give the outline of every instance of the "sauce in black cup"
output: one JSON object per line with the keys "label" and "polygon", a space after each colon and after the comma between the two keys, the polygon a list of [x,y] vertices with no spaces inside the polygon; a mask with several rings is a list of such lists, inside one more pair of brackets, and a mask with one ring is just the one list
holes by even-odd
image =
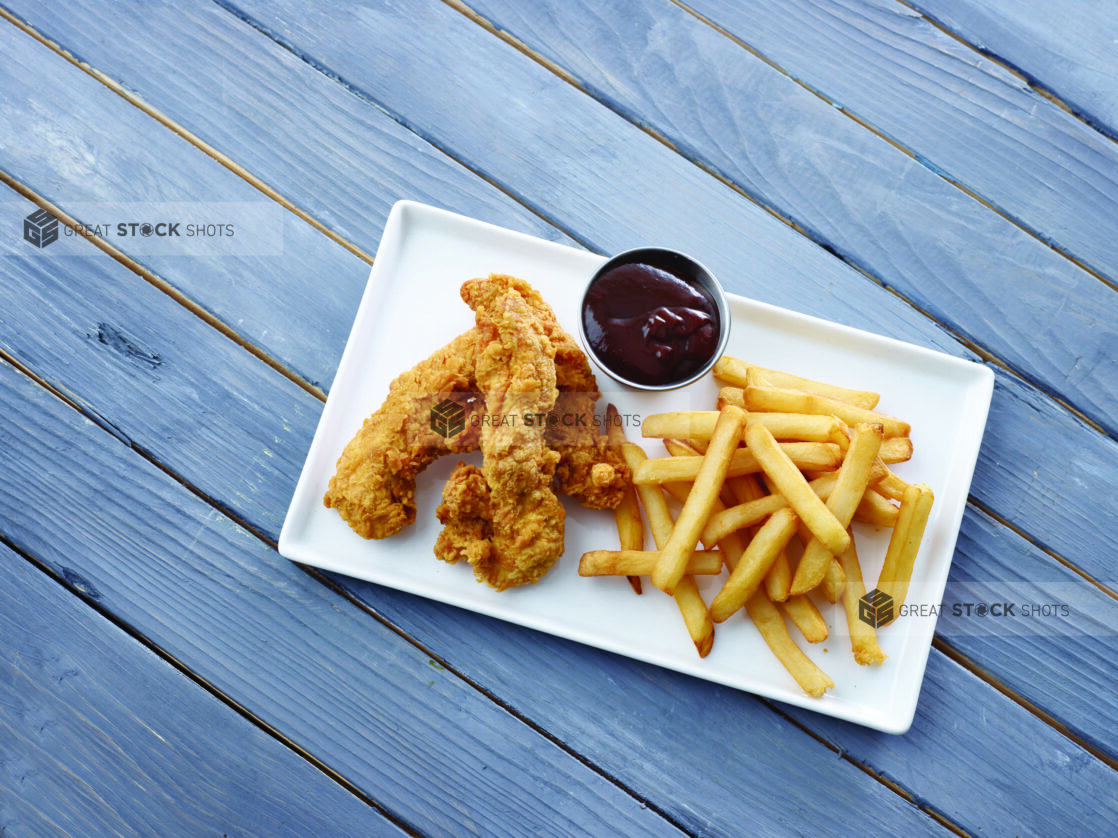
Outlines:
{"label": "sauce in black cup", "polygon": [[684,386],[705,374],[722,354],[729,336],[729,312],[721,286],[709,271],[698,262],[676,251],[660,248],[639,248],[613,256],[596,271],[583,294],[579,325],[583,343],[596,362],[614,379],[638,389],[663,390]]}

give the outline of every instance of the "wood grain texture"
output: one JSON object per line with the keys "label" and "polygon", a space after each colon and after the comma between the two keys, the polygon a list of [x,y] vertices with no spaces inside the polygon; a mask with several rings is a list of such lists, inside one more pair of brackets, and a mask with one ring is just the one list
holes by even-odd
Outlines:
{"label": "wood grain texture", "polygon": [[300,756],[227,707],[21,557],[0,544],[0,636],[5,646],[0,678],[0,833],[15,835],[213,835],[404,834],[400,829]]}
{"label": "wood grain texture", "polygon": [[[322,74],[309,71],[304,62],[210,1],[130,0],[114,4],[111,18],[100,3],[46,4],[16,0],[3,6],[81,61],[106,74],[119,85],[255,175],[333,231],[373,255],[387,214],[395,200],[406,198],[426,202],[555,241],[569,241],[564,234],[503,193],[478,179],[390,116]],[[407,73],[401,57],[386,54],[397,72]],[[143,18],[143,27],[121,27],[120,20]]]}
{"label": "wood grain texture", "polygon": [[1118,139],[1118,92],[1114,85],[1114,71],[1118,63],[1118,41],[1114,36],[1118,28],[1117,8],[1104,0],[1068,0],[1059,4],[1023,4],[1006,0],[919,0],[912,5],[982,51],[993,54],[1074,109],[1086,122]]}
{"label": "wood grain texture", "polygon": [[[552,638],[533,640],[528,631],[480,617],[470,620],[470,633],[452,631],[453,643],[442,642],[449,664],[470,667],[470,644],[499,645],[509,653],[489,656],[485,670],[516,688],[508,691],[511,705],[579,749],[602,748],[604,767],[620,776],[636,775],[642,783],[653,783],[663,771],[681,778],[674,798],[684,818],[690,806],[701,812],[712,788],[716,796],[745,795],[749,805],[759,805],[772,794],[782,796],[796,812],[803,789],[795,776],[786,781],[788,752],[781,740],[788,730],[783,721],[767,722],[752,711],[753,699],[728,689]],[[1118,814],[1111,769],[1019,706],[1002,704],[1000,693],[933,650],[913,730],[898,738],[793,707],[781,710],[832,744],[838,753],[854,758],[910,794],[921,806],[941,814],[973,834],[1016,835],[1057,834],[1040,827],[1065,822],[1063,829],[1093,831],[1098,821],[1092,800],[1097,793],[1102,813]],[[388,617],[401,620],[417,638],[432,639],[458,618],[453,608],[440,606],[434,619],[425,611],[413,613],[414,597],[357,583]],[[668,767],[651,757],[648,731],[663,728],[666,719],[689,745]],[[562,670],[586,664],[611,676],[606,682],[589,684],[573,678],[553,685],[540,683],[531,674],[546,669]],[[629,720],[623,727],[585,707],[618,706]],[[723,790],[743,764],[749,766],[751,782]],[[1044,645],[1019,644],[1015,650],[1027,655],[1044,654]],[[710,813],[719,835],[726,823],[718,813]],[[833,823],[832,828],[850,834],[849,823]],[[1109,730],[1100,725],[1095,733],[1109,739]],[[833,768],[842,762],[836,753],[827,764]],[[1054,765],[1066,765],[1075,771],[1055,772]],[[867,812],[877,805],[867,801]]]}
{"label": "wood grain texture", "polygon": [[[647,135],[455,11],[433,0],[400,8],[336,4],[330,13],[291,0],[278,4],[240,3],[291,48],[314,55],[317,63],[393,111],[406,112],[415,130],[452,139],[471,167],[515,191],[546,195],[547,215],[604,253],[654,241],[698,254],[732,292],[965,357],[972,356],[946,331]],[[1097,577],[1107,577],[1106,541],[1071,523],[1118,509],[1118,499],[1106,490],[1092,496],[1093,510],[1074,499],[1079,487],[1067,487],[1068,459],[1053,458],[1050,483],[1034,460],[1048,457],[1035,441],[1041,428],[1054,445],[1075,441],[1061,452],[1071,458],[1074,477],[1104,487],[1118,465],[1118,446],[1015,377],[1001,374],[973,492],[1000,516]],[[403,81],[367,57],[372,44],[427,57],[424,76]],[[514,107],[520,117],[496,123],[493,117]],[[994,457],[986,456],[991,444],[1000,446]]]}
{"label": "wood grain texture", "polygon": [[[1118,762],[1118,745],[1112,733],[1118,729],[1118,676],[1113,665],[1113,651],[1118,635],[1118,602],[1092,586],[1085,586],[1072,571],[1047,559],[1035,546],[1013,536],[982,513],[974,510],[964,521],[943,602],[947,605],[937,624],[937,636],[1045,713],[1058,709],[1054,714],[1075,735]],[[966,607],[967,603],[992,605],[1001,602],[1003,614],[980,615]]]}
{"label": "wood grain texture", "polygon": [[[0,104],[0,168],[60,207],[80,203],[103,205],[108,212],[126,202],[258,202],[272,206],[271,200],[209,156],[183,140],[13,26],[0,26],[0,47],[7,58],[2,71],[7,95]],[[278,212],[282,254],[255,256],[207,256],[203,250],[191,256],[187,270],[182,256],[141,254],[136,260],[307,381],[327,389],[337,364],[320,360],[340,354],[368,273],[368,265],[289,212]],[[370,193],[359,178],[350,198],[365,207],[351,222],[363,230],[358,243],[374,251],[389,205],[403,195],[395,178],[426,165],[439,171],[420,192],[450,196],[455,192],[446,185],[452,171],[461,192],[468,181],[476,198],[459,208],[553,238],[564,236],[471,174],[450,163],[374,109],[347,94],[346,104],[378,117],[396,133],[410,135],[412,146],[380,152],[365,144],[369,156],[357,169],[389,181]],[[263,108],[257,118],[275,125],[275,103],[254,87]],[[211,55],[181,59],[220,73],[224,64]],[[308,167],[269,157],[275,174],[306,171]],[[330,171],[320,173],[323,182],[347,182],[353,179]],[[278,82],[267,66],[249,65],[267,80]],[[311,128],[304,123],[293,136],[305,140]],[[78,127],[93,124],[111,127],[95,133]],[[312,312],[300,303],[307,297],[319,301]],[[292,83],[280,77],[279,92],[289,93]],[[356,136],[371,137],[371,131],[350,125]],[[253,135],[251,130],[240,123],[244,143]],[[29,102],[37,118],[22,118]],[[321,74],[306,72],[307,79],[322,83]],[[328,123],[326,116],[310,114],[307,119]],[[127,240],[111,240],[128,254]],[[319,151],[321,160],[345,159]],[[400,161],[410,155],[415,164],[405,168]],[[349,213],[348,205],[338,200],[335,205]],[[290,56],[268,41],[276,54]],[[369,161],[374,155],[380,159],[379,168]],[[211,87],[201,89],[209,102]]]}
{"label": "wood grain texture", "polygon": [[[30,518],[16,517],[21,543],[31,543],[57,568],[68,569],[74,585],[103,595],[107,589],[111,605],[134,618],[141,631],[178,650],[201,671],[215,673],[231,693],[252,699],[264,717],[284,731],[293,731],[295,742],[326,742],[331,765],[341,765],[346,776],[356,775],[382,798],[406,798],[404,806],[419,809],[432,804],[439,792],[422,786],[430,772],[438,776],[464,811],[477,799],[488,800],[506,787],[523,796],[535,777],[550,790],[527,804],[529,811],[540,812],[553,803],[548,796],[568,775],[547,776],[555,761],[580,782],[589,783],[578,771],[511,723],[493,725],[490,717],[505,718],[482,703],[481,720],[469,718],[463,729],[451,724],[450,742],[439,740],[434,732],[446,730],[445,718],[437,727],[432,717],[444,712],[457,723],[477,709],[462,690],[438,682],[440,698],[434,701],[417,686],[424,669],[431,670],[422,654],[415,658],[364,625],[369,619],[284,567],[285,563],[225,522],[219,526],[221,537],[209,536],[212,511],[152,469],[132,466],[135,455],[110,456],[101,452],[101,444],[116,445],[106,435],[71,418],[56,417],[65,428],[53,436],[37,429],[53,411],[35,402],[39,394],[20,391],[19,408],[5,406],[5,418],[12,418],[8,439],[32,440],[31,452],[21,451],[17,472],[41,503],[62,498],[73,510],[75,532],[61,532],[40,511]],[[645,205],[612,198],[613,203],[586,213],[595,223],[606,221],[604,235],[590,222],[583,227],[610,242],[640,237],[644,231],[678,226],[695,247],[711,248],[714,242],[731,242],[725,264],[760,253],[764,266],[775,266],[774,282],[789,299],[814,290],[810,303],[823,313],[895,330],[912,340],[910,330],[929,343],[960,351],[943,333],[878,292],[862,292],[853,272],[836,267],[833,259],[802,243],[784,255],[785,239],[766,253],[766,244],[753,241],[742,244],[738,238],[766,239],[776,223],[745,211],[685,163],[678,163],[659,144],[627,143],[630,128],[586,105],[581,94],[555,95],[555,80],[530,68],[523,72],[498,73],[502,86],[511,86],[513,99],[520,96],[545,115],[550,107],[571,104],[576,118],[567,120],[559,139],[572,139],[579,125],[605,132],[583,135],[584,144],[570,158],[552,161],[540,157],[551,142],[529,141],[545,122],[537,121],[507,140],[506,153],[486,150],[486,138],[492,139],[493,126],[479,123],[498,110],[491,104],[478,114],[453,115],[468,127],[459,133],[454,122],[444,136],[463,144],[454,149],[489,177],[509,179],[523,194],[542,194],[543,204],[562,226],[581,218],[591,200],[578,196],[579,186],[596,180],[612,186],[611,177],[644,173],[635,187],[643,187],[665,175],[661,198],[694,198],[698,206],[728,211],[723,221],[703,235],[698,221],[669,200],[662,201],[665,216],[649,222],[641,218]],[[545,726],[548,731],[583,730],[585,739],[559,737],[561,742],[578,741],[575,751],[612,771],[611,765],[622,764],[615,774],[633,789],[650,788],[653,800],[667,799],[675,793],[666,769],[689,742],[655,743],[663,751],[616,748],[614,743],[637,743],[646,740],[649,720],[662,723],[666,701],[675,720],[686,721],[690,708],[706,706],[695,700],[714,693],[727,696],[713,715],[746,738],[722,743],[714,764],[743,772],[749,767],[740,757],[752,742],[759,750],[785,744],[786,729],[763,721],[774,717],[759,713],[763,732],[752,734],[755,713],[742,714],[742,706],[761,706],[752,699],[669,673],[669,686],[635,709],[623,701],[597,717],[584,708],[604,706],[599,696],[613,694],[622,700],[641,693],[644,682],[665,675],[630,662],[523,631],[520,638],[504,624],[493,624],[494,644],[478,644],[476,627],[490,621],[368,586],[357,586],[378,609],[385,598],[400,600],[400,624],[419,637],[416,624],[427,621],[434,648],[459,655],[456,661],[492,693],[527,715],[541,712],[567,718]],[[1075,422],[1065,425],[1073,434],[1049,454],[1034,453],[1036,430],[1057,427],[1068,415],[1009,376],[999,383],[1001,403],[998,422],[991,427],[998,435],[997,457],[986,459],[982,489],[1004,499],[1003,508],[1016,512],[1015,502],[1039,507],[1030,522],[1047,539],[1046,522],[1058,520],[1064,507],[1082,507],[1084,499],[1103,504],[1111,497],[1113,454],[1099,435]],[[933,699],[932,708],[945,708],[921,724],[939,723],[955,737],[940,740],[943,748],[965,753],[971,740],[977,741],[992,767],[1007,753],[1005,744],[1023,760],[1031,758],[1030,743],[1038,742],[1079,769],[1080,752],[1045,726],[952,665],[939,658],[940,674],[963,698],[947,695]],[[836,759],[801,733],[794,741],[788,784],[824,783],[831,796],[805,797],[803,816],[845,833],[849,820],[823,820],[823,812],[842,800],[848,813],[864,824],[866,811],[872,813],[870,828],[906,828],[916,831],[939,831],[929,819],[844,761],[838,778],[831,776]],[[951,810],[978,792],[960,780],[931,776],[932,769],[911,772],[914,788],[901,785],[937,811]],[[889,772],[891,763],[876,752],[899,746],[894,738],[856,738],[841,730],[833,740],[857,759]],[[512,59],[506,64],[484,49],[477,56],[481,71],[459,65],[474,75],[452,92],[465,98],[465,109],[487,100],[468,86],[488,73],[518,66],[525,60],[509,50],[499,53]],[[733,812],[709,811],[709,799],[701,799],[702,784],[695,784],[696,794],[677,805],[678,818],[698,829],[734,821]],[[49,340],[49,329],[42,323],[27,330],[37,333],[19,340],[38,352],[44,368],[53,363],[59,368],[50,378],[72,388],[81,387],[77,374],[64,369],[66,359],[41,350],[37,343]],[[76,485],[71,485],[71,475],[55,466],[54,440],[100,440],[80,449]],[[1051,537],[1081,550],[1085,544],[1103,544],[1098,527],[1085,534],[1078,532],[1077,518],[1051,529]],[[740,823],[759,818],[773,835],[795,827],[774,808],[765,808],[758,815],[743,805],[732,832],[740,831]],[[366,54],[377,42],[363,27],[379,21],[358,10],[353,18],[343,17],[339,40],[354,42],[353,30],[360,32]],[[433,138],[445,130],[437,123],[438,100],[424,90],[414,113],[430,121],[415,127]],[[158,459],[174,457],[158,444],[158,435],[143,429],[149,422],[157,427],[168,420],[148,415],[162,410],[157,399],[130,426],[157,443],[150,449]],[[494,664],[492,648],[525,649],[526,685],[514,680],[507,660]],[[191,362],[168,366],[169,392],[206,379]],[[582,806],[594,800],[593,811],[599,814],[622,804],[594,785],[589,791],[579,788],[574,791]],[[399,54],[417,55],[415,34],[406,37],[406,28],[385,28],[384,42]],[[98,394],[91,388],[83,394],[84,406],[101,405],[112,424],[123,424],[121,406],[114,406],[111,394]],[[302,719],[292,711],[293,694],[301,698],[305,690],[318,715],[328,716],[339,704],[344,712],[332,719]],[[497,762],[503,777],[476,788],[458,788],[453,778],[466,787],[481,774],[463,753],[484,760],[491,774]],[[282,282],[279,272],[257,277],[232,262],[225,281]],[[167,153],[173,148],[161,142],[162,129],[137,122],[128,129]],[[1083,442],[1082,477],[1073,469],[1074,481],[1067,480],[1067,467],[1058,457]],[[469,26],[457,39],[463,45],[458,62],[477,45],[494,39],[474,37],[481,31]],[[274,483],[265,480],[281,509],[291,489],[282,468]],[[775,807],[786,790],[783,783],[776,782],[751,805]],[[1060,785],[1054,794],[1081,814],[1085,812],[1075,789]],[[104,485],[103,474],[139,474],[139,485]],[[979,814],[1010,806],[1023,789],[994,798]],[[1042,455],[1057,488],[1028,472]],[[91,512],[107,492],[116,511],[105,520]],[[693,758],[685,764],[690,776],[702,781],[712,769]],[[1100,783],[1097,761],[1088,760],[1084,769],[1088,788]],[[141,527],[119,511],[139,508],[151,512]],[[160,393],[159,386],[134,373],[138,392]],[[604,161],[616,160],[631,144],[634,160],[620,162],[615,174]],[[311,350],[315,362],[325,366],[330,349],[319,343]],[[234,640],[228,661],[222,656],[229,650],[214,648],[214,635]],[[901,758],[918,763],[921,752],[900,742]],[[547,655],[559,666],[535,669],[533,655]],[[98,113],[97,94],[91,93],[80,114]],[[377,760],[397,770],[399,775],[385,778],[378,775]],[[965,777],[994,783],[992,774],[977,768]],[[251,453],[260,440],[248,433],[237,438]],[[1050,702],[1068,701],[1068,715],[1074,718],[1083,711],[1058,693]],[[634,832],[650,826],[635,813],[627,813]],[[418,755],[399,753],[408,740],[422,743]],[[282,295],[274,293],[275,301],[262,304],[259,328],[267,329],[265,313]],[[475,812],[469,811],[454,826],[476,827]],[[189,539],[180,536],[194,529],[204,536],[202,542],[183,546]],[[506,760],[506,742],[495,743],[488,737],[510,737],[512,760]],[[90,361],[90,367],[115,363],[110,353]],[[569,674],[576,665],[589,671],[584,683]],[[581,704],[556,701],[564,691],[584,700]],[[509,811],[484,812],[490,827]],[[444,780],[440,763],[448,758],[455,775]],[[562,811],[577,826],[585,827],[590,819]],[[1014,487],[1022,482],[1032,490],[1022,502]],[[200,469],[203,480],[229,483],[228,476],[207,475]],[[49,164],[41,165],[39,181],[51,182]],[[263,627],[277,627],[280,636],[262,639]],[[2,520],[8,521],[15,507],[9,494]],[[538,167],[541,189],[534,188],[529,170]],[[197,358],[205,360],[208,340],[197,346]],[[974,707],[997,708],[976,720]],[[819,273],[806,280],[798,275],[800,268]],[[863,312],[882,299],[883,312]],[[213,613],[213,602],[229,606],[222,611],[239,613]],[[66,137],[65,131],[81,132],[60,124],[54,129]],[[640,190],[620,192],[620,198],[634,198]],[[56,147],[52,153],[65,160],[65,147]],[[697,734],[708,739],[715,734],[705,728]],[[293,688],[282,681],[297,673]],[[230,468],[223,462],[214,464],[215,472]],[[1002,723],[1018,725],[1008,732],[1000,729]],[[596,169],[587,176],[581,168],[592,164]],[[490,80],[487,95],[498,101]],[[1103,556],[1094,558],[1100,568],[1107,567]],[[103,371],[101,381],[113,381],[113,375]],[[998,660],[992,652],[983,652],[983,659]],[[148,163],[158,172],[157,154]],[[550,657],[556,647],[566,650],[557,657]],[[586,661],[602,662],[597,672]],[[372,702],[374,720],[364,711]],[[260,677],[250,684],[246,672]],[[1089,506],[1083,516],[1100,511]],[[805,714],[813,727],[817,717]],[[406,788],[409,780],[421,788]],[[805,773],[825,772],[824,778]],[[403,722],[402,733],[392,726]],[[129,326],[125,335],[139,331]],[[950,729],[960,719],[966,724]],[[548,759],[536,761],[541,751]],[[310,646],[298,645],[310,637]],[[182,590],[192,591],[184,600]],[[430,84],[440,83],[436,74]]]}
{"label": "wood grain texture", "polygon": [[763,54],[789,74],[915,153],[921,163],[964,185],[1054,246],[1068,252],[1114,282],[1118,275],[1118,146],[1034,90],[1018,77],[941,31],[910,8],[893,0],[791,0],[775,15],[769,4],[755,0],[697,0],[687,5]]}
{"label": "wood grain texture", "polygon": [[642,6],[562,2],[524,4],[507,0],[472,0],[469,9],[574,77],[577,83],[610,108],[657,133],[682,154],[728,179],[843,257],[865,269],[940,322],[1118,434],[1118,335],[1110,324],[1118,314],[1118,295],[1096,278],[962,191],[682,8],[668,2]]}
{"label": "wood grain texture", "polygon": [[60,258],[19,256],[5,242],[0,248],[5,280],[0,285],[0,348],[65,394],[113,433],[205,493],[220,509],[233,510],[270,539],[277,540],[286,508],[284,493],[290,498],[323,403],[265,365],[89,243],[83,248],[89,255]]}
{"label": "wood grain texture", "polygon": [[428,655],[315,580],[79,414],[5,364],[0,364],[0,403],[6,407],[0,442],[6,478],[0,485],[0,534],[192,671],[421,833],[538,835],[547,828],[587,835],[605,821],[620,835],[676,834],[660,816],[430,659]]}
{"label": "wood grain texture", "polygon": [[[35,301],[27,315],[6,325],[20,341],[9,349],[43,377],[61,384],[91,414],[115,417],[113,430],[175,470],[208,496],[218,499],[258,530],[269,534],[288,502],[320,403],[282,379],[258,362],[190,321],[191,316],[96,250],[88,260],[70,260],[56,278],[41,273],[48,260],[6,260],[14,270],[0,311]],[[562,739],[654,801],[667,794],[680,802],[674,816],[694,825],[726,823],[743,815],[732,808],[710,811],[706,790],[737,757],[744,739],[715,736],[721,750],[712,743],[697,750],[692,744],[725,730],[757,729],[772,740],[749,747],[761,754],[784,754],[776,744],[785,729],[773,725],[764,706],[725,689],[715,718],[705,713],[688,722],[687,734],[637,746],[649,718],[656,718],[667,698],[648,695],[643,685],[651,668],[504,624],[481,620],[490,639],[478,643],[479,617],[352,580],[337,578],[337,584],[462,670],[470,679],[547,730],[577,729],[578,737]],[[1074,688],[1087,656],[1047,655],[1045,644],[1024,639],[1012,645],[961,645],[981,666],[1081,735],[1107,749],[1109,713],[1094,708]],[[1018,554],[1033,562],[1025,578],[1052,561],[996,525],[997,562],[965,545],[955,559],[964,567],[985,566],[994,579],[1018,580]],[[90,325],[112,311],[114,327],[165,360],[157,375],[123,362],[116,352],[99,346],[82,351]],[[712,685],[672,675],[674,700],[684,706],[707,706]],[[644,760],[690,773],[695,798],[680,797],[669,774],[650,774],[638,766]],[[255,396],[250,409],[205,384],[214,381],[237,381]],[[961,792],[949,773],[935,786],[911,790],[927,800],[943,801]],[[615,705],[595,698],[605,681],[630,695]],[[1095,592],[1099,612],[1114,621],[1118,603]],[[1100,689],[1118,689],[1114,674],[1098,673]],[[1070,582],[1090,595],[1094,590],[1074,576]],[[163,325],[158,334],[147,332],[149,320]],[[123,619],[132,620],[130,603],[121,606]],[[961,741],[972,734],[964,725],[957,734]],[[759,800],[746,800],[749,811],[757,810]],[[588,706],[597,708],[590,719],[582,719]],[[1013,706],[999,696],[993,706]],[[548,697],[567,692],[562,703]],[[818,778],[801,786],[818,787]]]}

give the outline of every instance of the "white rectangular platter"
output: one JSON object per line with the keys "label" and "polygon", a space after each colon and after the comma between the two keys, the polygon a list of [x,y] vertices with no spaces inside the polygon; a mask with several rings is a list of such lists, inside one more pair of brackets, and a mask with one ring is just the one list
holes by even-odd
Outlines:
{"label": "white rectangular platter", "polygon": [[[553,307],[562,326],[576,336],[578,303],[584,285],[603,257],[404,200],[392,209],[357,316],[281,532],[279,550],[288,559],[427,597],[888,732],[903,733],[912,723],[935,625],[935,614],[904,616],[878,634],[888,659],[881,667],[858,667],[851,655],[842,608],[817,599],[831,634],[826,642],[808,645],[789,623],[793,638],[836,684],[821,700],[805,695],[769,651],[744,612],[717,626],[712,653],[700,659],[685,630],[675,603],[645,580],[643,596],[635,595],[624,578],[580,578],[577,562],[584,551],[619,546],[612,513],[586,510],[567,499],[566,549],[558,563],[540,583],[499,593],[475,581],[469,566],[443,564],[431,552],[440,528],[435,513],[444,480],[459,458],[447,457],[431,466],[418,480],[418,522],[393,538],[366,542],[321,502],[341,450],[364,421],[382,402],[391,380],[473,325],[473,314],[458,295],[462,281],[491,273],[507,273],[527,279]],[[894,468],[901,478],[930,485],[936,497],[907,601],[916,604],[941,601],[992,395],[993,374],[982,365],[731,295],[733,322],[727,353],[767,367],[882,394],[879,410],[907,419],[913,425],[914,458]],[[665,410],[712,410],[719,385],[709,377],[687,388],[663,393],[638,393],[617,384],[597,370],[603,401],[617,405],[631,440],[641,443],[652,457],[665,455],[660,442],[640,437],[641,418]],[[855,533],[867,588],[873,589],[889,533],[856,524]],[[709,602],[722,578],[715,576],[700,584]],[[480,454],[465,458],[480,465]]]}

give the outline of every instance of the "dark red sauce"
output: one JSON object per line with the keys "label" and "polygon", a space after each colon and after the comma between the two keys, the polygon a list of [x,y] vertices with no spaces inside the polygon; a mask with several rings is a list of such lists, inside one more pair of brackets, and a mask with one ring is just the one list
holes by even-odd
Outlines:
{"label": "dark red sauce", "polygon": [[586,292],[582,313],[584,333],[598,360],[619,376],[640,385],[667,385],[688,378],[706,365],[717,349],[721,325],[717,307],[710,295],[698,285],[666,268],[643,263],[630,263],[616,266],[597,278]]}

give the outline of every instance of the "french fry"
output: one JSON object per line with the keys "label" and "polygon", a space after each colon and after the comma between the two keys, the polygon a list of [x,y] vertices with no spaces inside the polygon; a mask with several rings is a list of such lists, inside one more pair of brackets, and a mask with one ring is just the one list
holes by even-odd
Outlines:
{"label": "french fry", "polygon": [[754,453],[766,476],[786,499],[791,507],[816,538],[824,544],[832,553],[841,553],[848,545],[850,538],[845,528],[813,490],[798,469],[763,425],[749,424],[745,434],[748,448]]}
{"label": "french fry", "polygon": [[[674,598],[681,613],[685,627],[700,657],[705,657],[712,649],[714,634],[714,626],[709,616],[707,605],[702,599],[693,578],[685,575],[676,587]],[[662,489],[656,485],[639,485],[634,487],[643,506],[655,544],[660,548],[670,539],[673,527],[672,517]],[[632,443],[627,443],[622,446],[623,457],[630,469],[634,471],[648,457],[642,448]]]}
{"label": "french fry", "polygon": [[846,576],[846,583],[843,594],[843,606],[849,631],[854,659],[859,665],[880,665],[887,657],[878,644],[874,627],[862,619],[859,611],[860,603],[866,592],[855,544],[852,539],[850,548],[842,554],[841,560]]}
{"label": "french fry", "polygon": [[714,637],[714,627],[709,615],[707,605],[700,594],[694,577],[685,574],[676,585],[673,595],[681,614],[686,628],[700,657],[706,657],[712,649]]}
{"label": "french fry", "polygon": [[[644,523],[641,515],[640,506],[634,487],[630,485],[626,489],[614,512],[615,521],[619,537],[619,545],[622,550],[642,550],[644,546]],[[618,450],[626,443],[625,434],[620,422],[616,408],[611,402],[607,407],[607,441],[610,446]],[[642,583],[639,575],[628,575],[628,582],[636,595],[642,594]]]}
{"label": "french fry", "polygon": [[895,526],[899,509],[872,486],[866,490],[853,517],[857,520],[877,526],[891,528]]}
{"label": "french fry", "polygon": [[882,424],[886,437],[909,436],[911,426],[901,419],[814,393],[766,386],[750,386],[745,388],[745,402],[747,411],[786,412],[832,415],[851,426],[862,422]]}
{"label": "french fry", "polygon": [[713,513],[703,531],[702,538],[704,544],[715,543],[723,537],[733,532],[762,523],[768,517],[777,511],[788,506],[788,502],[782,494],[769,495]]}
{"label": "french fry", "polygon": [[754,594],[746,604],[746,610],[769,648],[805,693],[815,697],[822,697],[827,689],[835,687],[833,680],[806,656],[789,635],[783,616],[762,590]]}
{"label": "french fry", "polygon": [[[854,427],[849,448],[835,479],[834,486],[826,502],[827,508],[845,531],[849,524],[867,488],[870,472],[877,456],[883,433],[882,427],[877,424],[859,423]],[[831,557],[844,551],[823,543],[817,536],[807,544],[795,574],[791,590],[792,595],[803,594],[815,588],[829,571],[831,575],[828,597],[833,602],[837,599],[841,566],[832,564]]]}
{"label": "french fry", "polygon": [[726,405],[733,405],[744,409],[744,395],[743,388],[739,387],[722,387],[719,391],[716,402],[718,409]]}
{"label": "french fry", "polygon": [[838,559],[832,556],[828,562],[825,574],[820,586],[827,600],[832,603],[838,602],[844,589],[846,580],[844,569]]}
{"label": "french fry", "polygon": [[[789,505],[782,494],[762,495],[756,499],[744,502],[713,513],[703,531],[703,541],[708,544],[721,540],[725,535],[758,523],[781,507]],[[811,488],[822,500],[827,501],[836,483],[838,473],[830,473],[810,481]],[[872,500],[867,503],[866,517],[872,517],[874,522],[888,521],[887,526],[893,525],[888,510]],[[870,482],[879,471],[872,465],[869,477]],[[895,510],[878,495],[881,502]]]}
{"label": "french fry", "polygon": [[[584,553],[580,560],[578,571],[580,576],[650,575],[659,555],[659,551],[621,549],[623,550],[597,550]],[[686,567],[686,574],[714,575],[722,571],[723,559],[721,552],[711,550],[696,550],[691,555]]]}
{"label": "french fry", "polygon": [[[633,483],[640,484],[695,481],[702,466],[704,456],[681,456],[677,457],[649,458],[633,474]],[[841,449],[833,443],[819,442],[776,443],[795,467],[825,471],[837,469],[843,459]],[[732,477],[759,473],[763,468],[754,453],[748,449],[732,450],[725,475]]]}
{"label": "french fry", "polygon": [[828,631],[825,620],[812,600],[807,595],[795,595],[789,597],[783,604],[784,611],[792,620],[806,640],[811,643],[818,643],[827,639]]}
{"label": "french fry", "polygon": [[895,436],[883,439],[879,455],[883,463],[889,464],[907,461],[912,457],[914,448],[911,438],[907,436]]}
{"label": "french fry", "polygon": [[800,390],[818,394],[867,409],[873,409],[879,401],[879,394],[872,392],[847,388],[749,364],[738,359],[725,356],[713,367],[713,374],[718,378],[734,386],[744,388],[749,384],[749,371],[754,371],[756,377],[777,387]]}
{"label": "french fry", "polygon": [[[845,424],[838,417],[816,414],[794,413],[756,413],[747,415],[747,421],[755,421],[766,425],[777,440],[794,440],[802,442],[836,442],[840,439],[846,443]],[[691,440],[710,440],[719,411],[679,411],[653,414],[645,418],[641,426],[641,434],[646,438],[679,438]]]}
{"label": "french fry", "polygon": [[740,440],[745,417],[744,412],[733,406],[722,411],[692,488],[676,522],[667,544],[663,547],[651,577],[653,584],[670,594],[684,575],[689,554],[695,549],[713,504],[717,500],[733,454]]}
{"label": "french fry", "polygon": [[[722,552],[725,564],[732,569],[744,551],[744,544],[738,533],[729,533],[715,540],[706,541],[700,535],[700,542],[708,549],[718,549]],[[673,439],[668,439],[663,441],[669,453],[675,456],[693,456],[698,443],[693,440],[685,441]],[[664,483],[664,489],[681,503],[685,503],[690,492],[691,484],[680,482]],[[724,497],[732,502],[731,493],[727,487],[728,481],[724,481],[719,497],[712,503],[711,514],[722,511],[725,507]]]}
{"label": "french fry", "polygon": [[907,486],[902,499],[896,525],[893,530],[876,588],[892,598],[894,615],[899,614],[906,597],[916,559],[933,503],[933,491],[923,483]]}
{"label": "french fry", "polygon": [[667,412],[649,415],[641,422],[641,435],[646,438],[710,439],[719,415],[715,409],[705,411],[687,411]]}
{"label": "french fry", "polygon": [[710,606],[711,618],[716,622],[722,622],[745,605],[746,601],[757,591],[778,554],[787,544],[796,531],[798,520],[792,509],[785,507],[774,512],[759,529],[746,548],[744,553]]}

